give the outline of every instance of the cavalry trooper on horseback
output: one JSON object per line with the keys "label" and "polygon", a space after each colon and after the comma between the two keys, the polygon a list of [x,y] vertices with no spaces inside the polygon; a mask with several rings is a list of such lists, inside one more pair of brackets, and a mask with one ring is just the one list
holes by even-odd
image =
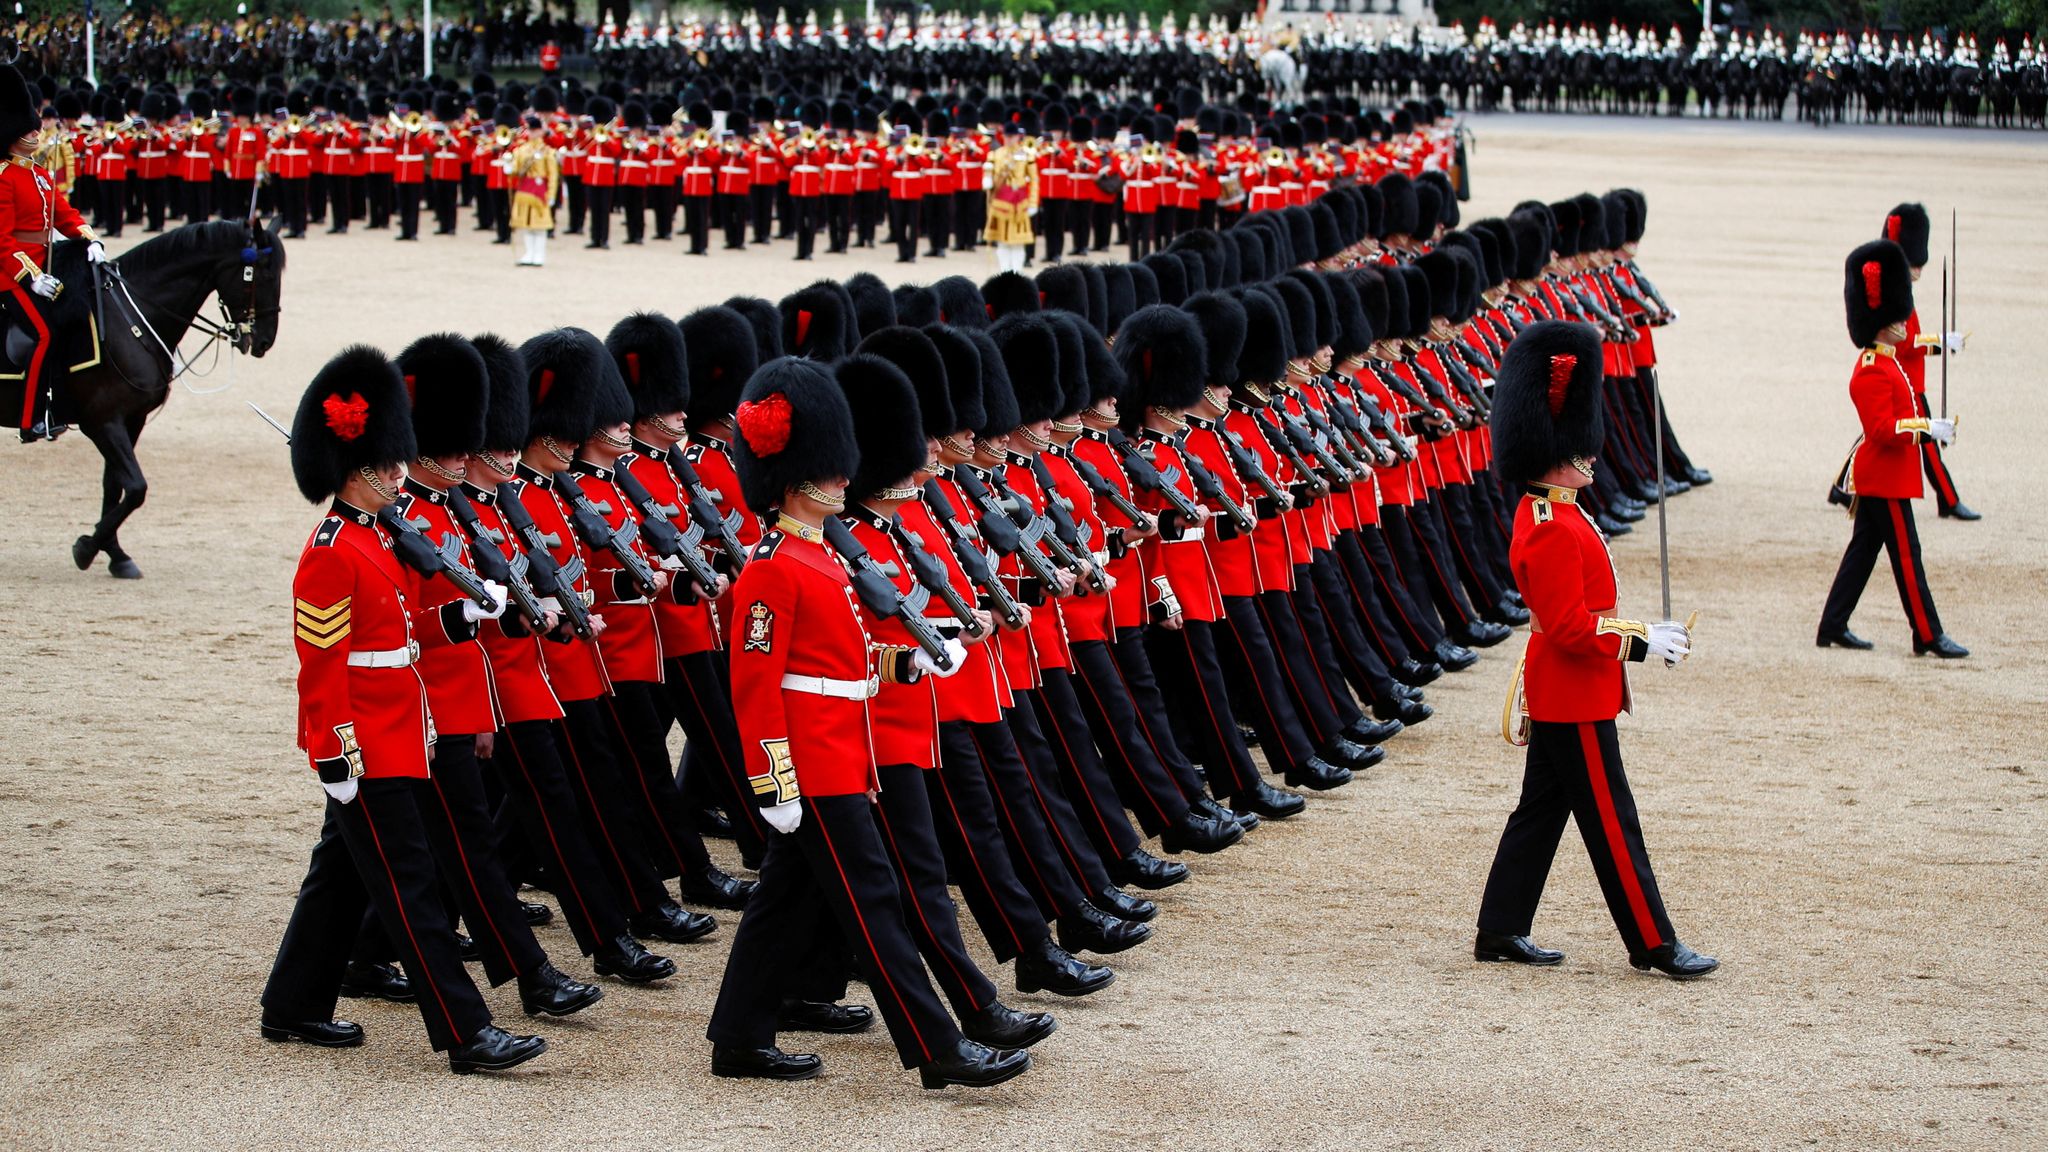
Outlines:
{"label": "cavalry trooper on horseback", "polygon": [[41,131],[37,105],[21,73],[11,65],[0,65],[0,139],[10,142],[9,153],[0,168],[0,268],[10,275],[5,282],[11,318],[34,339],[21,374],[24,393],[18,421],[22,440],[54,439],[63,430],[48,423],[51,384],[45,379],[51,331],[47,313],[64,291],[64,284],[48,271],[50,251],[57,236],[87,240],[89,260],[96,264],[108,259],[100,240],[67,199],[51,172],[33,159]]}

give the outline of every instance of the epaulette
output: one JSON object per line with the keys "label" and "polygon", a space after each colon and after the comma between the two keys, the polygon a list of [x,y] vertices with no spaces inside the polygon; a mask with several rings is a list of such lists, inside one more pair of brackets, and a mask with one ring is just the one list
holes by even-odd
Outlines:
{"label": "epaulette", "polygon": [[685,450],[685,460],[694,465],[702,460],[705,452],[705,445],[698,443],[690,443]]}
{"label": "epaulette", "polygon": [[313,537],[310,547],[326,547],[332,545],[346,521],[342,516],[330,515],[321,522]]}
{"label": "epaulette", "polygon": [[1877,353],[1873,350],[1866,350],[1862,353],[1859,364],[1863,367],[1868,367],[1874,364],[1877,358]]}
{"label": "epaulette", "polygon": [[755,560],[766,559],[773,556],[786,537],[781,531],[771,529],[763,535],[752,551],[750,559]]}
{"label": "epaulette", "polygon": [[1549,499],[1542,497],[1534,497],[1532,504],[1532,515],[1534,524],[1543,524],[1551,521],[1554,514],[1553,504]]}

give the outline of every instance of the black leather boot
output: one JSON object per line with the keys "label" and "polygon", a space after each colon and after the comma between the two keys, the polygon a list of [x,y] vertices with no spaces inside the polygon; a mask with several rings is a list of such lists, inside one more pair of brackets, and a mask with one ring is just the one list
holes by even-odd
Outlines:
{"label": "black leather boot", "polygon": [[1030,1047],[1057,1030],[1057,1023],[1051,1014],[1040,1012],[1020,1012],[999,1002],[992,1002],[978,1012],[961,1018],[961,1029],[968,1039],[995,1049],[1021,1050]]}
{"label": "black leather boot", "polygon": [[519,993],[524,1011],[529,1015],[568,1016],[583,1009],[603,998],[604,992],[600,987],[572,979],[544,960],[533,972],[520,974],[517,979]]}
{"label": "black leather boot", "polygon": [[1017,958],[1015,972],[1016,987],[1020,993],[1034,993],[1042,990],[1059,996],[1076,997],[1092,993],[1114,982],[1115,974],[1106,967],[1087,964],[1061,948],[1049,935]]}

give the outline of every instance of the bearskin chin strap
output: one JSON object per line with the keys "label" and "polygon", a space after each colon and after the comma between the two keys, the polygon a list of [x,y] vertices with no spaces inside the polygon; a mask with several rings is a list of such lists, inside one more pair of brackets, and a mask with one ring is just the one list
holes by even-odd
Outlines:
{"label": "bearskin chin strap", "polygon": [[812,481],[806,480],[797,485],[797,491],[801,494],[830,510],[835,512],[844,508],[846,503],[844,496],[833,496],[818,488]]}
{"label": "bearskin chin strap", "polygon": [[610,447],[623,451],[631,449],[631,443],[629,439],[618,436],[607,429],[600,428],[594,431],[595,437],[601,442]]}
{"label": "bearskin chin strap", "polygon": [[440,479],[452,484],[462,483],[464,477],[444,468],[431,458],[421,456],[416,458],[415,464],[425,471]]}
{"label": "bearskin chin strap", "polygon": [[686,429],[671,424],[659,415],[648,417],[648,423],[665,436],[672,437],[679,442],[687,440],[688,434]]}
{"label": "bearskin chin strap", "polygon": [[922,489],[914,485],[907,485],[898,487],[885,487],[879,490],[874,494],[874,498],[879,500],[905,502],[917,499],[921,495]]}
{"label": "bearskin chin strap", "polygon": [[1051,425],[1053,430],[1062,434],[1078,434],[1084,430],[1084,425],[1078,422],[1072,423],[1065,423],[1058,420],[1052,420]]}
{"label": "bearskin chin strap", "polygon": [[1176,430],[1187,428],[1187,421],[1184,415],[1176,410],[1156,405],[1149,408],[1151,412],[1165,420]]}
{"label": "bearskin chin strap", "polygon": [[941,446],[946,450],[963,457],[972,458],[975,454],[976,450],[973,436],[970,432],[964,442],[956,436],[945,437],[940,439]]}
{"label": "bearskin chin strap", "polygon": [[503,464],[493,455],[487,452],[480,451],[472,454],[472,460],[481,461],[501,478],[510,479],[516,475],[516,469]]}
{"label": "bearskin chin strap", "polygon": [[1583,456],[1575,455],[1570,458],[1570,465],[1589,480],[1594,479],[1594,466],[1592,461]]}
{"label": "bearskin chin strap", "polygon": [[1020,426],[1014,431],[1034,448],[1042,451],[1052,446],[1052,441],[1048,438],[1039,435],[1028,426]]}
{"label": "bearskin chin strap", "polygon": [[1116,413],[1105,411],[1096,404],[1092,404],[1082,415],[1113,425],[1117,423],[1118,419]]}
{"label": "bearskin chin strap", "polygon": [[394,501],[398,499],[400,492],[390,485],[370,466],[365,465],[358,468],[358,473],[377,495],[387,501]]}
{"label": "bearskin chin strap", "polygon": [[574,463],[574,457],[550,436],[542,435],[539,440],[545,451],[558,462],[565,467]]}

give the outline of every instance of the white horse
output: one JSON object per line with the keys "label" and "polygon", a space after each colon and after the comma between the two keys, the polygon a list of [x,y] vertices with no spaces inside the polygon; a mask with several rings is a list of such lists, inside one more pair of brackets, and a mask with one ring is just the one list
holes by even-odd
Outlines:
{"label": "white horse", "polygon": [[1259,64],[1260,74],[1265,85],[1267,98],[1277,107],[1291,107],[1300,103],[1306,75],[1306,65],[1282,48],[1273,47],[1261,56]]}

